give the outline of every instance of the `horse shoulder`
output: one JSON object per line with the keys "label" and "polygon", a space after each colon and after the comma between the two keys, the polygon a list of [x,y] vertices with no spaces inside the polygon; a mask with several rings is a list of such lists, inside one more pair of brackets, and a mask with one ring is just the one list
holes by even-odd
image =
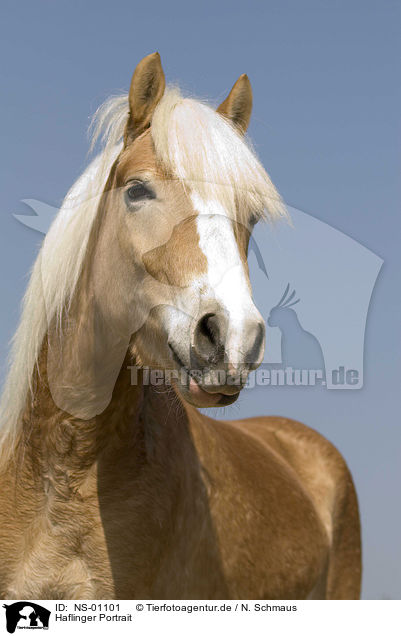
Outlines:
{"label": "horse shoulder", "polygon": [[227,579],[241,586],[246,581],[260,587],[245,592],[248,598],[305,598],[305,589],[312,596],[318,587],[319,598],[324,594],[325,576],[328,567],[330,544],[326,528],[307,483],[287,459],[270,442],[268,434],[259,432],[260,419],[229,422],[218,422],[205,417],[197,427],[194,436],[209,493],[210,510],[220,547],[225,571],[230,573]]}
{"label": "horse shoulder", "polygon": [[352,477],[344,458],[335,446],[319,433],[304,424],[290,419],[278,417],[260,417],[234,422],[234,425],[256,438],[280,456],[297,475],[312,500],[327,534],[330,547],[330,559],[328,575],[327,592],[330,598],[359,598],[361,570],[361,547],[359,511],[357,497]]}

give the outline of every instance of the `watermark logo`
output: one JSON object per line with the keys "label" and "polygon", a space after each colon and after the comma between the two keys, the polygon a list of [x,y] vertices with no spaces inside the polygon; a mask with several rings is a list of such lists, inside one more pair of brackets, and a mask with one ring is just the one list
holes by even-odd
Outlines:
{"label": "watermark logo", "polygon": [[[350,237],[318,219],[295,208],[287,206],[292,223],[272,225],[260,223],[256,226],[250,241],[248,259],[254,300],[266,323],[266,344],[264,360],[258,371],[250,377],[247,385],[293,386],[324,386],[328,389],[359,389],[363,386],[365,329],[372,292],[383,262],[381,258]],[[26,199],[22,201],[33,209],[34,215],[14,215],[18,221],[45,235],[58,209],[33,199]]]}
{"label": "watermark logo", "polygon": [[6,626],[7,632],[11,634],[15,633],[16,629],[48,629],[50,616],[51,614],[50,610],[30,601],[19,601],[12,604],[4,604],[6,619]]}

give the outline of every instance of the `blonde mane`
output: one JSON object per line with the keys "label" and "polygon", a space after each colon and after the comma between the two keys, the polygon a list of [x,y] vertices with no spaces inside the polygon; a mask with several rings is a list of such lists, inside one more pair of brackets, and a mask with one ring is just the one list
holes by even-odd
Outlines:
{"label": "blonde mane", "polygon": [[[9,454],[21,429],[23,412],[33,389],[32,384],[34,372],[49,323],[54,318],[60,320],[73,295],[86,257],[88,241],[98,208],[98,204],[112,166],[122,149],[122,140],[128,116],[128,95],[122,95],[108,99],[96,112],[92,124],[92,149],[99,139],[103,145],[102,151],[89,165],[69,191],[44,241],[33,268],[29,284],[23,300],[20,322],[13,339],[9,363],[9,370],[0,404],[0,446],[3,459]],[[285,209],[270,179],[250,147],[229,123],[208,106],[196,100],[182,97],[177,89],[168,88],[153,115],[151,130],[157,157],[169,172],[203,197],[219,200],[226,209],[252,211],[260,216],[266,211],[269,218],[285,216]]]}

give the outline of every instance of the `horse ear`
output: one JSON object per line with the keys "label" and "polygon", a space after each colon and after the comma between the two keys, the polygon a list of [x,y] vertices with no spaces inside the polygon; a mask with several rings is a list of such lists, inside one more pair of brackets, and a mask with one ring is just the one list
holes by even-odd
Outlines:
{"label": "horse ear", "polygon": [[235,83],[228,96],[217,109],[217,112],[230,120],[238,129],[243,134],[245,134],[249,124],[252,108],[252,88],[248,77],[246,74],[242,74]]}
{"label": "horse ear", "polygon": [[132,77],[129,94],[129,116],[124,137],[125,145],[133,140],[149,127],[153,113],[164,93],[165,87],[165,77],[162,67],[159,53],[156,52],[143,58],[136,68]]}

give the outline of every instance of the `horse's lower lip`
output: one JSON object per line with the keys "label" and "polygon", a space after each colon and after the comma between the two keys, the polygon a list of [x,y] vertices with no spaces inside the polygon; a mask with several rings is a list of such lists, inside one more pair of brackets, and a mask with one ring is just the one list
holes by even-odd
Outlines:
{"label": "horse's lower lip", "polygon": [[188,390],[193,397],[205,398],[210,405],[217,405],[220,401],[223,395],[222,393],[210,393],[203,389],[191,376],[190,378]]}

